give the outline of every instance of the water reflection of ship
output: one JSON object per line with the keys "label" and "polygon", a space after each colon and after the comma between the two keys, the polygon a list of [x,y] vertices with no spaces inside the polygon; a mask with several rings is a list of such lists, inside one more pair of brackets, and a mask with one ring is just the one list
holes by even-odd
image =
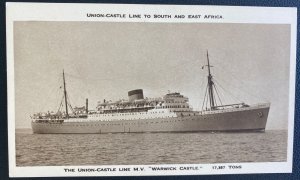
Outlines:
{"label": "water reflection of ship", "polygon": [[[220,131],[264,131],[265,129],[270,106],[270,103],[265,103],[253,105],[242,103],[229,104],[223,105],[221,100],[212,75],[211,70],[208,53],[207,54],[207,64],[201,68],[207,67],[208,71],[207,81],[207,85],[201,111],[196,111],[191,108],[189,104],[189,99],[178,92],[168,93],[162,97],[158,98],[144,98],[143,89],[138,89],[128,92],[128,100],[121,100],[114,102],[104,100],[97,105],[96,110],[88,110],[88,100],[86,100],[86,106],[73,108],[69,102],[65,81],[65,76],[63,72],[63,89],[64,94],[57,113],[41,113],[35,114],[32,118],[32,129],[34,133],[115,133],[148,132],[180,132],[209,131],[213,132]],[[62,110],[63,104],[65,108],[64,113]],[[73,112],[69,114],[69,108]],[[207,107],[203,108],[204,104]],[[217,104],[217,97],[219,101]]]}

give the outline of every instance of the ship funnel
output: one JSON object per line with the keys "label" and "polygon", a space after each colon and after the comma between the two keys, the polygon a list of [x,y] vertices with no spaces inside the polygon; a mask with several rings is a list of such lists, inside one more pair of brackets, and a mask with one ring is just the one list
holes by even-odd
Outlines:
{"label": "ship funnel", "polygon": [[88,98],[86,98],[86,112],[88,115]]}
{"label": "ship funnel", "polygon": [[135,90],[129,91],[128,93],[129,101],[131,102],[135,100],[142,99],[144,99],[143,92],[143,90],[141,89],[137,89]]}

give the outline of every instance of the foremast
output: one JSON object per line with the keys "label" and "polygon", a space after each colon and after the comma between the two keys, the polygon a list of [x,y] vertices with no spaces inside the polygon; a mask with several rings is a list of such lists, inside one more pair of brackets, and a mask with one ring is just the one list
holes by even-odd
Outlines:
{"label": "foremast", "polygon": [[[205,103],[206,103],[206,110],[208,110],[207,108],[207,104],[209,100],[209,110],[216,110],[220,108],[233,107],[248,107],[250,106],[242,102],[240,103],[229,104],[223,105],[223,104],[219,95],[219,93],[213,80],[213,77],[211,73],[211,69],[209,68],[214,67],[210,65],[208,51],[207,49],[207,65],[204,65],[208,67],[208,75],[207,77],[208,81],[206,90],[202,107],[202,111]],[[202,70],[204,67],[205,66],[202,66]],[[208,97],[207,95],[208,93]],[[216,93],[216,97],[215,95]],[[218,104],[217,102],[218,100]]]}
{"label": "foremast", "polygon": [[67,98],[67,94],[65,80],[64,69],[63,72],[63,81],[64,95],[65,104],[66,112],[66,118],[68,119],[69,118],[68,109]]}
{"label": "foremast", "polygon": [[207,75],[208,81],[208,92],[209,96],[210,108],[213,110],[215,107],[215,102],[213,89],[214,83],[212,79],[211,70],[210,72],[210,67],[214,67],[212,66],[210,66],[209,60],[208,49],[207,51],[207,65],[206,65],[208,68],[208,77]]}

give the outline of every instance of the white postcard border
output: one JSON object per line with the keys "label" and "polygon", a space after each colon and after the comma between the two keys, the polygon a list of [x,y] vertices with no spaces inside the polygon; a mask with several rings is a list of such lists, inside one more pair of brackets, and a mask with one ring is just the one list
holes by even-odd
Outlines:
{"label": "white postcard border", "polygon": [[[127,176],[150,175],[180,175],[215,174],[234,174],[257,173],[288,173],[292,172],[294,124],[295,88],[296,66],[297,8],[252,7],[209,6],[165,5],[142,5],[108,4],[85,4],[41,3],[6,3],[6,10],[7,50],[7,69],[8,81],[7,85],[8,95],[8,122],[9,154],[9,177],[43,177],[66,176]],[[201,164],[197,165],[193,164],[159,165],[138,165],[94,166],[47,166],[25,167],[16,167],[15,132],[15,108],[14,65],[14,56],[13,25],[14,21],[96,21],[103,22],[107,21],[112,22],[150,22],[173,23],[179,22],[190,23],[250,23],[273,24],[291,24],[290,70],[289,105],[288,136],[287,162],[246,163],[207,164]],[[219,19],[162,19],[144,18],[140,19],[118,18],[87,18],[87,13],[136,14],[152,14],[156,13],[181,14],[206,14],[221,15],[225,18]],[[92,169],[105,168],[144,168],[146,171],[132,171],[128,172],[116,171],[109,172],[105,171],[89,172],[84,173],[78,172],[78,168],[88,168]],[[152,166],[167,167],[177,167],[176,171],[151,171]],[[201,170],[178,170],[181,167],[197,167]],[[228,166],[242,166],[242,169],[229,169]],[[71,169],[75,169],[75,172],[66,172],[64,168]],[[215,167],[222,167],[225,166],[225,169],[212,169]]]}

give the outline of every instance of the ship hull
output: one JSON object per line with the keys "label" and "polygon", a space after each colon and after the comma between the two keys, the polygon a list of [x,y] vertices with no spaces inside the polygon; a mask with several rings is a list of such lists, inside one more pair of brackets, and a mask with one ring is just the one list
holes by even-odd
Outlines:
{"label": "ship hull", "polygon": [[94,121],[84,120],[80,122],[46,123],[32,122],[32,127],[33,133],[48,134],[85,133],[136,133],[159,132],[205,132],[209,131],[213,132],[222,131],[235,131],[239,132],[244,131],[264,131],[266,126],[267,119],[269,111],[269,107],[261,107],[259,108],[251,108],[238,111],[230,111],[218,113],[206,114],[194,114],[189,116],[179,117],[161,118],[137,120],[101,121]]}

